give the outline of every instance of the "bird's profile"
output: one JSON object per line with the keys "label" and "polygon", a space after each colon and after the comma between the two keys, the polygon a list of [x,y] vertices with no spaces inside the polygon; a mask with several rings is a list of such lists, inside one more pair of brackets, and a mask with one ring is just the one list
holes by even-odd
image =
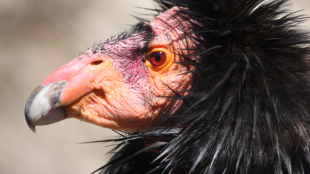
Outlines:
{"label": "bird's profile", "polygon": [[35,132],[35,125],[47,125],[68,118],[75,118],[120,132],[120,138],[99,142],[116,142],[115,153],[109,163],[98,169],[101,173],[116,174],[128,173],[133,174],[173,173],[240,174],[303,174],[310,173],[310,94],[309,33],[298,29],[298,24],[304,21],[305,17],[289,11],[288,0],[155,0],[159,5],[157,17],[149,22],[141,22],[133,26],[130,30],[99,44],[54,72],[37,88],[32,92],[26,103],[25,114],[28,125]]}

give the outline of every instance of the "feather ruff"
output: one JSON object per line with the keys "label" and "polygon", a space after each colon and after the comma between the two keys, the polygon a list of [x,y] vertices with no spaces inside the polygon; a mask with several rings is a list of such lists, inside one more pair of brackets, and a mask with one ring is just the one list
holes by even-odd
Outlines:
{"label": "feather ruff", "polygon": [[[188,61],[183,64],[195,66],[196,70],[188,72],[195,76],[195,85],[191,90],[189,95],[184,96],[177,94],[170,100],[183,100],[185,104],[184,109],[172,115],[163,117],[157,121],[158,127],[145,132],[129,133],[120,133],[121,138],[98,141],[101,142],[115,142],[116,146],[113,151],[114,155],[109,163],[97,170],[109,174],[118,174],[129,173],[136,174],[171,173],[246,174],[267,173],[301,174],[310,173],[310,151],[309,147],[310,119],[309,44],[309,33],[295,28],[307,18],[288,12],[287,0],[276,0],[272,1],[262,0],[155,0],[161,8],[155,10],[161,13],[175,6],[182,7],[178,14],[189,21],[196,21],[194,33],[198,37],[187,36],[197,42],[194,55],[181,55]],[[190,56],[200,56],[199,61],[191,61]]]}

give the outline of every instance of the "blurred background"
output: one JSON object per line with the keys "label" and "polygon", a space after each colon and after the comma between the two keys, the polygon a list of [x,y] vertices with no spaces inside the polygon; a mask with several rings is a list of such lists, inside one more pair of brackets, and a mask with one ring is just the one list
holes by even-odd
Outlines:
{"label": "blurred background", "polygon": [[[30,92],[42,82],[51,73],[57,68],[75,58],[78,54],[113,35],[118,34],[138,22],[131,15],[142,16],[135,13],[151,13],[150,11],[142,10],[133,6],[154,8],[154,3],[150,0],[57,0],[0,0],[0,129],[0,174],[18,174],[22,173],[41,174],[86,174],[92,172],[106,163],[110,156],[105,154],[110,148],[101,143],[89,144],[78,144],[83,142],[100,140],[117,136],[109,130],[73,119],[69,119],[49,126],[37,127],[36,135],[29,129],[24,118],[24,106]],[[303,9],[301,13],[310,16],[310,0],[294,0],[289,7],[292,11]],[[310,21],[306,21],[303,26],[310,29]],[[152,19],[151,15],[144,18]]]}

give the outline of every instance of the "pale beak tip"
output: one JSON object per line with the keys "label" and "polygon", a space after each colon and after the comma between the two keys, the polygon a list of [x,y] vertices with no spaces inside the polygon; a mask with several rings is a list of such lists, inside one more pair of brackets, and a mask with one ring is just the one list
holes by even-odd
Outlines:
{"label": "pale beak tip", "polygon": [[42,85],[38,86],[35,90],[34,89],[28,98],[25,107],[25,115],[26,121],[30,129],[35,133],[35,126],[38,125],[46,125],[54,123],[62,120],[68,117],[65,109],[66,108],[61,105],[60,98],[63,90],[67,83],[66,81],[62,81],[58,82],[52,83],[48,85]]}

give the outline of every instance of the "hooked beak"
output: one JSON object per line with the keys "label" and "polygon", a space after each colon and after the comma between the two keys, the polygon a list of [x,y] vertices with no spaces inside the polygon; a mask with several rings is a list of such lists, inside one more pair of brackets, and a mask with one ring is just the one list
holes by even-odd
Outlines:
{"label": "hooked beak", "polygon": [[38,87],[31,93],[27,100],[25,108],[25,115],[27,123],[31,130],[35,133],[35,125],[46,125],[54,123],[62,120],[68,118],[67,111],[65,107],[69,104],[73,102],[83,95],[92,90],[91,87],[87,86],[93,78],[95,73],[90,73],[96,71],[101,68],[91,67],[93,71],[89,70],[90,66],[95,62],[98,62],[98,60],[105,60],[101,56],[95,55],[83,55],[79,58],[75,59],[71,61],[67,64],[61,67],[55,71]]}
{"label": "hooked beak", "polygon": [[[98,121],[103,120],[96,115],[92,121],[80,115],[83,110],[80,106],[74,107],[80,103],[87,102],[91,107],[91,105],[86,99],[80,102],[84,97],[93,96],[100,98],[105,99],[105,93],[101,90],[110,82],[105,82],[105,79],[113,79],[120,82],[120,76],[116,70],[110,58],[99,54],[92,54],[88,53],[77,58],[64,65],[55,71],[38,87],[30,94],[26,103],[25,110],[25,115],[27,123],[31,130],[35,133],[35,125],[47,125],[69,118],[77,118],[79,119],[97,123]],[[105,120],[102,125],[104,126],[108,124],[111,125],[112,121],[107,121]]]}
{"label": "hooked beak", "polygon": [[25,115],[27,123],[30,129],[34,132],[35,132],[35,126],[38,125],[46,125],[54,123],[62,120],[68,117],[67,116],[67,115],[65,107],[61,103],[61,95],[64,88],[67,84],[67,82],[65,81],[60,81],[62,82],[58,82],[52,83],[48,85],[41,85],[36,88],[30,95],[27,100],[25,108]]}

